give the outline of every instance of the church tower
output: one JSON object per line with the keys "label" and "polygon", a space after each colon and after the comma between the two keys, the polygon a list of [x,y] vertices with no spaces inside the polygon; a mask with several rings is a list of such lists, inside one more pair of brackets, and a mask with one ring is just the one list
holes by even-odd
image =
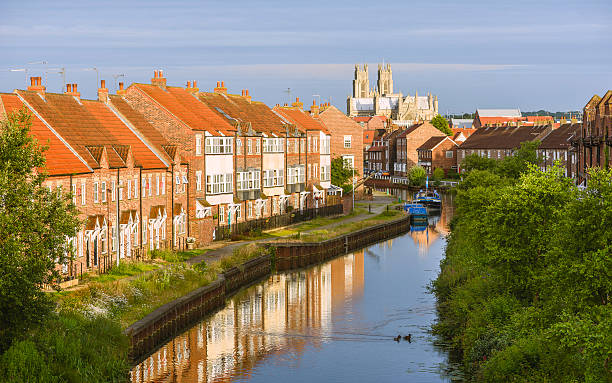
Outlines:
{"label": "church tower", "polygon": [[393,94],[393,86],[392,73],[391,68],[389,63],[385,66],[378,64],[378,80],[377,84],[378,92],[381,96],[391,94]]}
{"label": "church tower", "polygon": [[365,98],[370,97],[369,81],[368,74],[368,65],[364,63],[363,71],[360,67],[358,63],[355,67],[355,73],[353,83],[353,98]]}

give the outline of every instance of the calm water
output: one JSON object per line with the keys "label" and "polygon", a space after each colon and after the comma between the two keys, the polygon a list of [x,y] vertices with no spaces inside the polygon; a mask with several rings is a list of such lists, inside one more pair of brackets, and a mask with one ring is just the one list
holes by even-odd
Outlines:
{"label": "calm water", "polygon": [[[132,370],[132,382],[267,382],[276,381],[311,382],[315,381],[388,382],[404,381],[417,382],[453,382],[459,380],[448,354],[428,331],[436,316],[434,296],[427,292],[426,286],[437,274],[445,243],[444,237],[453,206],[447,201],[441,217],[432,218],[426,230],[412,232],[400,237],[301,271],[278,274],[232,298],[223,309],[172,340]],[[399,334],[412,334],[412,342],[395,342],[392,338]]]}

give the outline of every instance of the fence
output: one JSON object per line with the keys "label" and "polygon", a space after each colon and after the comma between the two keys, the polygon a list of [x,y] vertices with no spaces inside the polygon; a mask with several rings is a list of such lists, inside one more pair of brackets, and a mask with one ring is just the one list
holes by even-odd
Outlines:
{"label": "fence", "polygon": [[343,209],[342,204],[330,205],[318,208],[305,209],[301,210],[294,210],[284,214],[253,220],[246,221],[226,226],[218,226],[215,231],[214,241],[229,239],[233,236],[247,234],[253,232],[261,231],[289,225],[310,220],[317,217],[322,217],[343,214]]}

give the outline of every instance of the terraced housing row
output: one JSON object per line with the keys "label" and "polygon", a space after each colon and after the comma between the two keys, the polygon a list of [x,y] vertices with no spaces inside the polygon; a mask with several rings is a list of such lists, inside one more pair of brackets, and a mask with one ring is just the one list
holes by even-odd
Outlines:
{"label": "terraced housing row", "polygon": [[117,258],[137,256],[154,249],[176,247],[190,237],[200,245],[212,242],[221,230],[241,223],[284,214],[291,210],[302,211],[341,203],[341,189],[331,184],[331,156],[341,156],[356,167],[358,174],[362,174],[362,142],[361,127],[333,106],[313,104],[308,113],[298,99],[294,104],[270,108],[261,102],[253,101],[247,89],[239,95],[229,94],[223,82],[219,82],[212,92],[200,92],[195,80],[184,87],[169,86],[161,70],[155,72],[150,84],[135,83],[126,88],[120,82],[117,94],[110,94],[102,79],[97,100],[82,100],[76,84],[68,84],[64,93],[47,93],[40,77],[32,77],[28,89],[0,94],[0,116],[24,108],[32,115],[32,135],[49,148],[46,153],[46,186],[61,193],[70,193],[84,223],[73,239],[74,261],[61,267],[68,274],[99,268],[102,262],[115,262]]}

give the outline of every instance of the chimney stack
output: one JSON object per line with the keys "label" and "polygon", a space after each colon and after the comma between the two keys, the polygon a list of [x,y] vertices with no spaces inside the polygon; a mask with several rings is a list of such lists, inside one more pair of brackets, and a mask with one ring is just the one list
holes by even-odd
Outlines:
{"label": "chimney stack", "polygon": [[105,85],[105,80],[101,80],[100,88],[98,90],[98,100],[104,103],[107,103],[108,101],[108,90]]}
{"label": "chimney stack", "polygon": [[117,92],[117,95],[122,95],[126,94],[126,90],[124,90],[124,84],[123,82],[119,82],[119,88]]}
{"label": "chimney stack", "polygon": [[296,97],[296,101],[294,103],[293,102],[291,106],[294,107],[298,108],[302,110],[303,108],[303,104],[304,103],[300,102],[299,97]]}
{"label": "chimney stack", "polygon": [[46,88],[45,87],[41,85],[41,77],[30,77],[31,84],[27,89],[27,90],[36,92],[43,96],[45,95]]}
{"label": "chimney stack", "polygon": [[243,95],[248,102],[250,103],[252,99],[249,93],[249,91],[250,90],[246,89],[244,90],[243,91]]}
{"label": "chimney stack", "polygon": [[151,79],[151,84],[156,86],[164,90],[166,89],[167,80],[163,76],[163,71],[161,70],[155,70],[154,73],[154,77],[155,78]]}
{"label": "chimney stack", "polygon": [[[199,90],[197,87],[197,81],[193,80],[193,82],[189,81],[187,83],[187,87],[186,91],[192,94],[196,97],[200,96],[199,95]],[[190,85],[193,84],[192,86]]]}
{"label": "chimney stack", "polygon": [[73,84],[67,84],[66,86],[67,88],[65,94],[68,95],[72,96],[80,100],[80,94],[77,89],[77,84],[75,83]]}
{"label": "chimney stack", "polygon": [[215,93],[223,94],[227,94],[227,89],[224,84],[224,81],[217,82],[217,86],[214,90]]}
{"label": "chimney stack", "polygon": [[317,117],[319,116],[319,107],[316,103],[314,99],[313,101],[310,112],[312,116]]}

